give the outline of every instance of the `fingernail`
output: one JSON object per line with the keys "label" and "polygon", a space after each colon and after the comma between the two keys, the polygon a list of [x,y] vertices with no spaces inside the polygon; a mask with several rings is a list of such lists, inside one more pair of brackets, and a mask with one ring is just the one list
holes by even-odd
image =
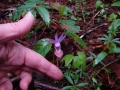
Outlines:
{"label": "fingernail", "polygon": [[30,10],[25,16],[24,18],[29,19],[32,17],[34,17],[31,12]]}

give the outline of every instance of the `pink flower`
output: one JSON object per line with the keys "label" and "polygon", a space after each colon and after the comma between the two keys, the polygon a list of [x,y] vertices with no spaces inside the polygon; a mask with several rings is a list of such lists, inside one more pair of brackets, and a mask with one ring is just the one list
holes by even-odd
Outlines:
{"label": "pink flower", "polygon": [[63,55],[63,51],[61,49],[61,44],[60,44],[62,40],[66,37],[66,35],[62,33],[62,34],[58,39],[58,34],[56,33],[54,37],[55,37],[55,41],[54,39],[49,39],[49,42],[53,43],[54,45],[55,50],[54,53],[58,58],[61,58]]}

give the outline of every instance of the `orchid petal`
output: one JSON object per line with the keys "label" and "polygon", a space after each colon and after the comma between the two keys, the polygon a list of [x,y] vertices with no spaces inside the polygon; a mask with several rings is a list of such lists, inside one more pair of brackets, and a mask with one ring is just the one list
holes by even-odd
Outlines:
{"label": "orchid petal", "polygon": [[58,34],[56,32],[55,36],[55,40],[57,43],[58,39]]}
{"label": "orchid petal", "polygon": [[58,42],[61,42],[66,36],[66,35],[62,33],[62,34],[59,38]]}
{"label": "orchid petal", "polygon": [[55,43],[56,43],[56,41],[52,39],[49,39],[48,42]]}

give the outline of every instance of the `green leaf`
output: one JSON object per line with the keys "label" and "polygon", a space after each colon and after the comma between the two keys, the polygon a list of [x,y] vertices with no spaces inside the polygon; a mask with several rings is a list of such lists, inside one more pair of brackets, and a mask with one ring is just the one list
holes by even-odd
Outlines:
{"label": "green leaf", "polygon": [[97,84],[97,81],[93,76],[92,81]]}
{"label": "green leaf", "polygon": [[114,41],[112,42],[120,44],[120,41]]}
{"label": "green leaf", "polygon": [[111,34],[107,35],[104,34],[103,36],[108,40],[111,40],[112,36]]}
{"label": "green leaf", "polygon": [[71,76],[73,80],[75,85],[76,85],[79,79],[79,75],[80,74],[76,73],[72,75]]}
{"label": "green leaf", "polygon": [[66,75],[65,74],[65,78],[73,85],[73,81],[70,76]]}
{"label": "green leaf", "polygon": [[15,21],[15,20],[20,18],[21,12],[17,11],[16,9],[13,13],[12,20]]}
{"label": "green leaf", "polygon": [[103,38],[98,38],[98,40],[104,40],[104,41],[109,39]]}
{"label": "green leaf", "polygon": [[43,56],[44,56],[50,51],[52,44],[47,41],[49,39],[42,39],[38,41],[34,47],[34,50]]}
{"label": "green leaf", "polygon": [[98,88],[95,90],[101,90],[100,87],[96,87]]}
{"label": "green leaf", "polygon": [[[120,19],[117,19],[111,24],[115,26],[114,28],[118,28],[120,25]],[[109,26],[109,28],[110,28],[110,27]]]}
{"label": "green leaf", "polygon": [[118,2],[113,3],[111,6],[120,6],[120,1],[116,1]]}
{"label": "green leaf", "polygon": [[69,8],[63,5],[60,7],[60,12],[59,10],[60,14],[68,16],[68,13],[72,13],[72,10]]}
{"label": "green leaf", "polygon": [[119,39],[120,41],[120,38],[116,38],[111,41],[119,41],[119,43],[120,43]]}
{"label": "green leaf", "polygon": [[36,11],[32,10],[31,11],[32,15],[33,13],[34,18],[36,18]]}
{"label": "green leaf", "polygon": [[116,19],[109,27],[108,29],[108,33],[116,35],[116,33],[118,29],[118,28],[120,25],[120,19]]}
{"label": "green leaf", "polygon": [[120,47],[118,47],[110,49],[110,51],[108,52],[113,53],[120,53]]}
{"label": "green leaf", "polygon": [[75,21],[73,20],[60,20],[59,22],[63,24],[74,25],[75,23]]}
{"label": "green leaf", "polygon": [[17,11],[21,12],[19,11],[21,11],[30,9],[36,6],[36,4],[32,3],[28,3],[24,5],[22,5],[16,9],[18,10]]}
{"label": "green leaf", "polygon": [[91,55],[92,56],[95,58],[96,58],[96,54],[95,54],[91,52],[89,52]]}
{"label": "green leaf", "polygon": [[85,69],[86,67],[86,55],[82,52],[77,52],[77,54],[80,60],[82,68]]}
{"label": "green leaf", "polygon": [[84,82],[82,83],[78,83],[80,84],[76,85],[82,87],[88,85],[88,83]]}
{"label": "green leaf", "polygon": [[29,3],[39,4],[43,4],[46,3],[42,0],[29,0],[25,2],[26,4]]}
{"label": "green leaf", "polygon": [[52,9],[50,6],[42,5],[44,8],[48,9]]}
{"label": "green leaf", "polygon": [[68,12],[72,14],[72,10],[70,8],[66,7],[65,12],[66,15]]}
{"label": "green leaf", "polygon": [[85,49],[87,49],[87,45],[85,43],[78,35],[73,32],[69,30],[68,30],[65,32],[66,34],[67,35],[73,39]]}
{"label": "green leaf", "polygon": [[73,20],[60,20],[59,22],[62,24],[61,27],[67,30],[71,30],[76,33],[80,31],[80,27],[79,26],[75,26],[75,21]]}
{"label": "green leaf", "polygon": [[116,19],[117,17],[117,15],[113,13],[111,14],[110,15],[108,19],[108,21],[112,21]]}
{"label": "green leaf", "polygon": [[87,47],[85,43],[81,38],[77,37],[76,37],[73,39],[85,49],[87,49]]}
{"label": "green leaf", "polygon": [[101,9],[100,14],[103,15],[105,11],[105,9]]}
{"label": "green leaf", "polygon": [[69,55],[64,56],[61,61],[61,62],[64,61],[65,61],[65,66],[68,66],[72,61],[74,57],[72,54],[67,54]]}
{"label": "green leaf", "polygon": [[95,66],[104,59],[107,55],[107,53],[106,52],[102,52],[100,53],[99,53],[93,63],[93,66]]}
{"label": "green leaf", "polygon": [[50,17],[49,13],[47,9],[41,6],[35,8],[37,9],[37,10],[41,16],[48,26],[49,26],[50,22]]}
{"label": "green leaf", "polygon": [[95,5],[96,8],[101,7],[99,6],[103,3],[99,0],[98,0]]}
{"label": "green leaf", "polygon": [[120,11],[118,11],[118,15],[120,15]]}
{"label": "green leaf", "polygon": [[66,8],[65,6],[61,6],[60,9],[60,17],[62,17],[62,14],[63,16]]}
{"label": "green leaf", "polygon": [[29,31],[25,36],[28,38],[30,38],[31,33]]}
{"label": "green leaf", "polygon": [[60,9],[61,5],[58,3],[52,3],[51,1],[50,5],[51,7],[58,11],[60,11]]}
{"label": "green leaf", "polygon": [[26,10],[27,11],[28,11],[32,8],[36,6],[36,4],[32,3],[27,3],[29,4],[22,5],[16,9],[13,13],[13,15],[12,20],[15,21],[16,19],[20,19],[19,18],[22,13],[22,11]]}
{"label": "green leaf", "polygon": [[72,13],[72,10],[66,6],[62,5],[58,3],[50,3],[50,6],[58,11],[59,11],[61,17],[63,15],[68,15],[68,13]]}
{"label": "green leaf", "polygon": [[75,87],[74,86],[66,86],[61,89],[63,90],[72,90],[70,89]]}
{"label": "green leaf", "polygon": [[81,64],[81,62],[78,56],[75,56],[73,60],[73,67],[75,68],[79,68],[79,67]]}

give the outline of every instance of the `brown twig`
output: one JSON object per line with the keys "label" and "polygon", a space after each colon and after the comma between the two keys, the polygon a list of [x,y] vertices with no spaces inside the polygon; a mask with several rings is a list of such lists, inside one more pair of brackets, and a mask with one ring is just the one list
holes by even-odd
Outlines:
{"label": "brown twig", "polygon": [[87,31],[87,32],[80,36],[80,38],[83,38],[86,34],[90,33],[98,28],[102,26],[107,25],[107,23],[104,23],[91,29]]}
{"label": "brown twig", "polygon": [[113,61],[102,67],[100,66],[98,67],[93,70],[92,70],[87,73],[90,73],[96,70],[99,70],[100,73],[100,69],[101,70],[107,67],[113,63],[118,61],[119,59],[120,58],[116,59]]}
{"label": "brown twig", "polygon": [[18,76],[16,76],[10,80],[12,81],[10,82],[13,82],[20,79],[20,78],[19,74]]}
{"label": "brown twig", "polygon": [[74,41],[73,43],[81,52],[82,50],[79,45],[77,45]]}
{"label": "brown twig", "polygon": [[35,87],[38,88],[45,88],[45,90],[49,90],[47,89],[52,90],[63,90],[61,88],[50,85],[36,80],[34,82]]}
{"label": "brown twig", "polygon": [[86,27],[90,24],[99,13],[101,11],[98,11],[92,18],[87,24]]}

